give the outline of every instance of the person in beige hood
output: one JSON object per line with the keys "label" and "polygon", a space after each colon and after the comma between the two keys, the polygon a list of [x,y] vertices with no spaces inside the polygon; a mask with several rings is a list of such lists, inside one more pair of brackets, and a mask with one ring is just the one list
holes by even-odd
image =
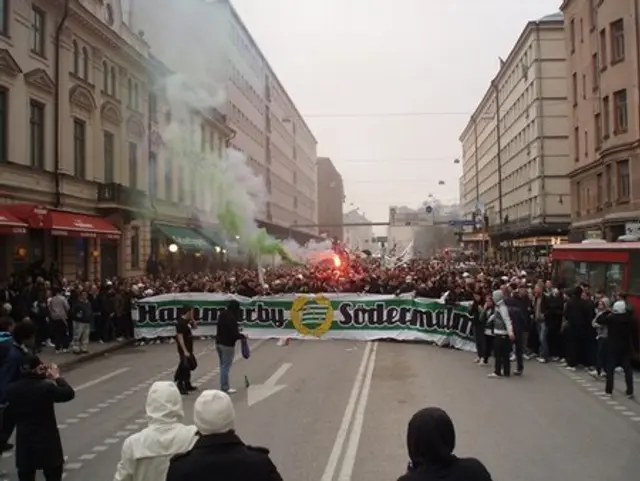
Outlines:
{"label": "person in beige hood", "polygon": [[165,480],[171,458],[177,454],[184,453],[190,450],[197,440],[197,427],[183,425],[184,414],[182,400],[179,390],[173,382],[165,381],[154,382],[149,391],[146,403],[146,413],[149,419],[148,427],[139,432],[128,437],[123,444],[121,458],[114,477],[114,481],[158,481]]}

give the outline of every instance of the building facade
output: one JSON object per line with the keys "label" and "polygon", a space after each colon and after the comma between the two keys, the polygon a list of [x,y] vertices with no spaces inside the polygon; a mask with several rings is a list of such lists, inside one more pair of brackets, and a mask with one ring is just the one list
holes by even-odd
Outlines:
{"label": "building facade", "polygon": [[[264,217],[261,221],[272,234],[282,238],[292,232],[302,240],[309,240],[309,234],[317,233],[317,227],[297,227],[317,224],[317,214],[316,140],[303,118],[232,5],[226,0],[211,2],[192,0],[177,3],[170,0],[127,0],[126,10],[129,23],[135,31],[142,30],[147,40],[162,54],[161,59],[172,68],[177,69],[197,82],[201,81],[212,90],[212,96],[219,98],[219,109],[226,114],[229,122],[236,133],[231,145],[244,153],[252,169],[264,179],[269,195]],[[199,46],[199,51],[185,56],[182,46],[190,42]],[[175,42],[176,35],[180,36],[182,42]]]}
{"label": "building facade", "polygon": [[342,177],[329,157],[320,157],[317,161],[318,211],[318,217],[319,231],[321,235],[326,235],[336,240],[343,241],[344,235],[342,224],[343,218],[343,206],[345,195]]}
{"label": "building facade", "polygon": [[[186,225],[192,217],[196,203],[178,195],[189,184],[178,166],[165,164],[156,95],[148,89],[166,70],[150,57],[149,45],[123,23],[120,1],[70,2],[65,16],[65,2],[36,0],[23,2],[0,0],[4,22],[0,38],[0,248],[0,274],[19,271],[40,262],[68,280],[143,275],[151,258],[155,224],[185,228],[180,237],[183,241],[175,256],[191,244],[189,251],[201,253],[214,250],[213,242]],[[202,116],[204,125],[216,132],[218,143],[230,137],[231,131],[220,118],[213,119],[207,114]]]}
{"label": "building facade", "polygon": [[374,241],[374,233],[372,225],[347,225],[350,224],[369,224],[370,220],[362,213],[357,209],[353,209],[343,214],[343,223],[345,224],[343,229],[344,243],[347,248],[352,251],[361,251],[366,249],[372,252],[376,251],[377,247]]}
{"label": "building facade", "polygon": [[567,235],[570,219],[570,200],[569,173],[572,167],[569,151],[569,119],[567,109],[566,59],[562,14],[553,14],[527,24],[505,61],[501,59],[500,69],[460,137],[463,152],[462,207],[466,219],[475,214],[483,217],[493,246],[505,248],[511,252],[521,244],[530,247],[532,243],[545,251],[553,242],[553,238]]}
{"label": "building facade", "polygon": [[640,2],[634,0],[623,2],[582,1],[568,0],[561,5],[565,18],[565,30],[568,82],[570,97],[571,140],[569,147],[571,162],[571,188],[572,240],[577,241],[587,238],[602,238],[613,240],[626,233],[627,228],[638,225],[640,214],[640,120],[638,114],[640,71],[640,46],[638,42],[640,14]]}

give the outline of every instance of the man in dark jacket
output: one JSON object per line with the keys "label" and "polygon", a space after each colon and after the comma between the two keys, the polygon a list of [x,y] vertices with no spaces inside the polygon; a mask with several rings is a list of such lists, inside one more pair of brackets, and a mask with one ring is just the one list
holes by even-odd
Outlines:
{"label": "man in dark jacket", "polygon": [[7,404],[7,394],[9,386],[20,378],[22,361],[29,355],[29,350],[34,348],[36,329],[34,324],[29,320],[25,320],[15,325],[11,331],[10,337],[3,333],[3,341],[0,345],[2,354],[2,363],[0,366],[0,404],[5,405],[2,415],[2,426],[0,429],[0,449],[4,451],[12,449],[8,442],[16,425],[15,408],[12,404]]}
{"label": "man in dark jacket", "polygon": [[[509,315],[513,323],[515,356],[516,364],[516,369],[513,375],[522,375],[524,368],[524,352],[526,345],[525,340],[528,324],[528,306],[514,295],[510,296],[505,296],[504,302],[508,309]],[[517,290],[517,286],[512,286],[510,289]]]}
{"label": "man in dark jacket", "polygon": [[219,357],[221,390],[229,394],[233,394],[237,391],[229,386],[229,375],[235,354],[235,346],[237,341],[245,337],[239,330],[239,323],[241,320],[242,313],[240,305],[238,301],[233,300],[229,302],[226,310],[218,318],[216,334],[216,349]]}
{"label": "man in dark jacket", "polygon": [[634,391],[633,372],[631,363],[631,359],[633,351],[633,328],[634,320],[632,315],[628,312],[626,303],[622,300],[617,300],[612,307],[612,315],[598,317],[597,322],[601,323],[607,327],[607,333],[606,348],[607,352],[606,367],[606,382],[605,393],[610,396],[613,392],[615,371],[616,366],[621,366],[624,370],[626,386],[626,395],[630,398],[634,398]]}
{"label": "man in dark jacket", "polygon": [[206,390],[200,395],[194,405],[194,422],[200,436],[191,450],[172,459],[167,476],[166,481],[208,481],[212,479],[259,481],[282,481],[282,478],[269,456],[269,450],[265,448],[248,446],[235,434],[235,413],[232,401],[226,393],[215,390]]}
{"label": "man in dark jacket", "polygon": [[10,386],[7,392],[8,401],[14,408],[17,423],[16,444],[16,464],[19,481],[35,481],[37,470],[43,470],[46,481],[61,481],[63,473],[64,457],[54,408],[54,404],[71,401],[75,396],[75,391],[60,375],[56,365],[46,366],[35,356],[26,356],[22,361],[20,368],[20,378]]}

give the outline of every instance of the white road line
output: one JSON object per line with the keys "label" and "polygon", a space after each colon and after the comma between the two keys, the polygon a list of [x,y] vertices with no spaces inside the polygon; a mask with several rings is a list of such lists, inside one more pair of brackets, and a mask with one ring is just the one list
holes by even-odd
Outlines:
{"label": "white road line", "polygon": [[104,446],[100,445],[102,446],[96,446],[91,450],[94,452],[103,452],[107,450],[108,450],[108,446]]}
{"label": "white road line", "polygon": [[121,374],[130,370],[130,367],[125,367],[112,372],[100,377],[93,380],[80,385],[73,389],[77,392],[86,389]]}
{"label": "white road line", "polygon": [[80,469],[82,467],[82,463],[77,462],[75,463],[67,463],[64,465],[65,469],[69,469],[74,470]]}
{"label": "white road line", "polygon": [[635,416],[636,413],[632,411],[624,411],[620,414],[627,416]]}
{"label": "white road line", "polygon": [[116,444],[120,442],[120,440],[116,438],[108,438],[104,440],[105,445],[106,444]]}
{"label": "white road line", "polygon": [[96,453],[92,453],[88,454],[85,454],[80,456],[79,459],[84,461],[86,460],[90,460],[94,459],[97,455]]}
{"label": "white road line", "polygon": [[631,420],[636,422],[640,422],[640,417],[632,417]]}
{"label": "white road line", "polygon": [[361,363],[355,379],[348,403],[331,452],[325,469],[320,481],[332,481],[335,473],[343,446],[347,437],[348,431],[356,404],[366,372],[367,367],[369,360],[372,347],[372,343],[367,343]]}
{"label": "white road line", "polygon": [[356,411],[351,432],[343,459],[342,467],[337,481],[351,481],[362,431],[366,409],[368,401],[376,359],[377,348],[378,344],[375,343],[372,350],[364,383]]}

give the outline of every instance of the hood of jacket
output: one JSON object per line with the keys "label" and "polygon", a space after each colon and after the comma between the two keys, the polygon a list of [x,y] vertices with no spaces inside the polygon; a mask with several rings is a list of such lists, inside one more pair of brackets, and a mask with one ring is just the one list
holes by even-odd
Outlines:
{"label": "hood of jacket", "polygon": [[493,300],[496,305],[503,301],[504,299],[504,294],[502,290],[498,289],[493,291],[492,296]]}
{"label": "hood of jacket", "polygon": [[132,450],[132,457],[136,459],[151,458],[171,456],[188,451],[192,447],[196,440],[197,429],[193,426],[186,426],[182,423],[184,416],[182,398],[177,388],[173,382],[165,381],[157,381],[150,387],[146,403],[146,413],[150,423],[147,428],[132,436],[127,440]]}
{"label": "hood of jacket", "polygon": [[2,343],[10,341],[13,339],[11,333],[7,332],[0,332],[0,343]]}

